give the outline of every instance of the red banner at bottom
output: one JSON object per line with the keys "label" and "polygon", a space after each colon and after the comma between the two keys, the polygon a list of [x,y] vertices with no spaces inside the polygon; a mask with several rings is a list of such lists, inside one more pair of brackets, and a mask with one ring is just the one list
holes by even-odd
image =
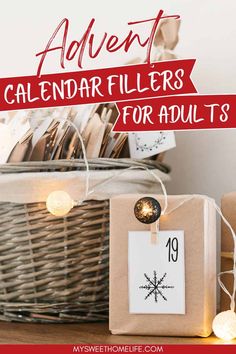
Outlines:
{"label": "red banner at bottom", "polygon": [[127,345],[128,344],[120,345],[91,345],[87,344],[69,345],[55,345],[0,345],[0,352],[3,354],[40,354],[45,353],[56,354],[79,353],[83,354],[86,353],[142,353],[147,354],[147,353],[186,354],[193,353],[203,354],[205,353],[210,354],[235,353],[236,349],[235,345],[161,345],[151,344],[141,345],[137,344]]}
{"label": "red banner at bottom", "polygon": [[144,131],[181,130],[197,129],[236,128],[236,95],[187,95],[181,96],[161,97],[122,102],[118,102],[117,106],[120,114],[114,126],[113,130],[117,132]]}

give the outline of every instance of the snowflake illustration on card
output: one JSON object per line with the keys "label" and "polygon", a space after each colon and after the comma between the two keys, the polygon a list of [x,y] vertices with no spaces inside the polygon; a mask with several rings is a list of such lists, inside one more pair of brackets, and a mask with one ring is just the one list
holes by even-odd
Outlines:
{"label": "snowflake illustration on card", "polygon": [[166,290],[168,289],[172,289],[175,287],[173,286],[164,284],[167,273],[165,273],[162,277],[158,279],[157,274],[157,273],[154,269],[153,274],[153,278],[149,277],[145,272],[144,275],[147,283],[148,284],[139,286],[139,289],[143,289],[147,291],[147,295],[145,297],[145,301],[149,298],[153,297],[155,302],[157,303],[159,299],[164,299],[162,300],[167,301],[167,297],[164,295]]}
{"label": "snowflake illustration on card", "polygon": [[185,279],[184,230],[158,230],[158,242],[155,243],[151,242],[151,231],[129,231],[128,236],[128,277],[129,299],[129,313],[136,314],[185,314]]}
{"label": "snowflake illustration on card", "polygon": [[150,157],[152,156],[168,150],[176,146],[174,132],[167,132],[157,131],[155,132],[129,133],[128,140],[129,138],[129,144],[130,154],[131,158],[135,158],[140,159]]}

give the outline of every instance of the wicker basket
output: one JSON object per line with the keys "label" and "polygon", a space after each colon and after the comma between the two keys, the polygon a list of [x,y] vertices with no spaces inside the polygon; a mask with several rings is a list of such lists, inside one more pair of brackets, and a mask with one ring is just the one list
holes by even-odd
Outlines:
{"label": "wicker basket", "polygon": [[[50,215],[45,207],[45,203],[20,204],[7,202],[0,203],[0,320],[26,322],[52,322],[56,323],[67,322],[94,321],[106,320],[108,316],[108,287],[109,235],[109,200],[89,200],[74,208],[65,218],[60,218]],[[50,171],[65,171],[84,168],[83,160],[61,161],[30,162],[17,164],[8,164],[0,166],[0,173],[12,173]],[[163,172],[168,172],[168,167],[156,161],[137,161],[128,159],[116,160],[98,159],[89,161],[90,169],[118,169],[133,166],[143,166],[153,169],[159,169]]]}

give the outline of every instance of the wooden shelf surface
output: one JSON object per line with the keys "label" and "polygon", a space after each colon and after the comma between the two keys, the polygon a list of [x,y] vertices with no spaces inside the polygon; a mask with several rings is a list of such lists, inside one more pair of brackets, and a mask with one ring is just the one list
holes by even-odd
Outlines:
{"label": "wooden shelf surface", "polygon": [[[86,343],[93,344],[222,344],[222,341],[213,336],[206,338],[186,338],[164,337],[129,336],[116,336],[110,334],[107,323],[96,323],[74,324],[32,324],[14,323],[0,322],[0,343],[5,344],[82,344]],[[231,342],[232,344],[236,344],[236,340]]]}

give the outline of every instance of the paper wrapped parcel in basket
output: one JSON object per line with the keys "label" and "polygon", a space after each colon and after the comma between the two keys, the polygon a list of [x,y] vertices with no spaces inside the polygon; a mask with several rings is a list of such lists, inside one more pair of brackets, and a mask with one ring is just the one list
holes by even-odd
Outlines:
{"label": "paper wrapped parcel in basket", "polygon": [[[69,322],[106,320],[108,316],[108,278],[109,234],[109,199],[112,195],[129,192],[133,193],[158,192],[157,185],[153,183],[153,178],[147,173],[146,169],[150,169],[156,173],[164,180],[168,180],[168,175],[157,168],[159,164],[155,161],[137,161],[129,159],[97,159],[88,161],[90,168],[90,189],[89,200],[85,200],[85,185],[87,174],[84,167],[84,161],[80,159],[70,160],[27,162],[0,165],[0,320],[34,322]],[[74,208],[64,217],[56,217],[48,212],[45,202],[49,194],[57,190],[62,190],[68,193],[73,200],[84,201]]]}

